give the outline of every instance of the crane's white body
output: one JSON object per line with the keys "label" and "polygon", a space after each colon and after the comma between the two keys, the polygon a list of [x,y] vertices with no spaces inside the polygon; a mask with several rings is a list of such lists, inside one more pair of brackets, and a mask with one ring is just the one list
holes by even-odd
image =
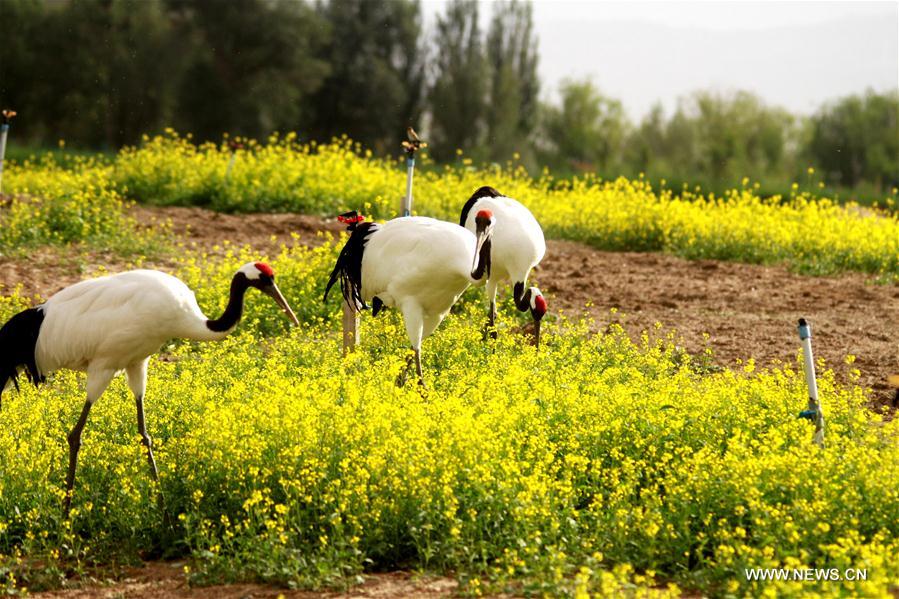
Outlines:
{"label": "crane's white body", "polygon": [[112,376],[118,371],[131,369],[143,363],[167,341],[176,338],[189,338],[199,340],[216,340],[224,338],[229,332],[215,333],[206,326],[207,318],[199,308],[195,295],[185,284],[176,278],[158,271],[136,270],[84,281],[73,285],[52,296],[41,308],[44,315],[35,355],[38,368],[45,375],[62,368]]}
{"label": "crane's white body", "polygon": [[496,219],[496,223],[492,238],[490,275],[487,280],[487,295],[491,302],[495,302],[497,287],[506,282],[526,284],[531,270],[543,259],[546,249],[545,239],[542,229],[530,211],[518,201],[504,196],[498,197],[484,197],[477,200],[469,210],[464,227],[473,232],[476,226],[475,222],[476,214],[481,210],[490,210]]}
{"label": "crane's white body", "polygon": [[472,278],[471,273],[477,242],[475,234],[458,225],[425,217],[401,217],[380,225],[367,240],[362,260],[362,295],[367,303],[377,296],[386,306],[396,308],[402,312],[412,348],[420,350],[422,339],[434,332],[463,292],[476,281]]}
{"label": "crane's white body", "polygon": [[273,270],[264,262],[244,264],[233,277],[228,305],[220,319],[209,320],[200,309],[193,292],[180,280],[159,271],[136,270],[80,282],[61,291],[37,308],[21,311],[0,328],[1,353],[0,376],[4,382],[14,379],[23,367],[33,382],[38,385],[46,375],[62,368],[87,372],[87,398],[78,421],[68,436],[69,448],[69,464],[66,482],[65,513],[69,511],[75,479],[78,452],[81,446],[81,436],[92,407],[118,372],[125,371],[129,386],[136,399],[138,431],[145,446],[153,478],[158,481],[158,472],[152,450],[152,441],[146,430],[143,402],[146,389],[148,359],[172,338],[188,338],[198,340],[220,340],[230,333],[240,320],[246,291],[253,287],[270,296],[282,307],[295,324],[299,322],[275,283]]}
{"label": "crane's white body", "polygon": [[77,283],[61,291],[37,308],[27,309],[12,317],[0,330],[3,381],[14,380],[19,370],[26,369],[32,382],[39,384],[46,375],[62,368],[87,372],[86,392],[87,398],[77,423],[68,436],[69,464],[66,480],[65,514],[69,513],[82,434],[92,407],[118,372],[125,371],[129,386],[136,399],[138,432],[145,447],[153,478],[158,481],[158,472],[152,450],[152,441],[146,429],[143,401],[146,389],[148,359],[172,338],[188,338],[198,340],[218,340],[224,338],[240,321],[246,291],[253,287],[270,296],[282,307],[295,324],[299,322],[275,283],[273,270],[264,262],[244,264],[233,277],[228,305],[221,318],[209,321],[200,309],[194,293],[178,279],[159,271],[136,270]]}

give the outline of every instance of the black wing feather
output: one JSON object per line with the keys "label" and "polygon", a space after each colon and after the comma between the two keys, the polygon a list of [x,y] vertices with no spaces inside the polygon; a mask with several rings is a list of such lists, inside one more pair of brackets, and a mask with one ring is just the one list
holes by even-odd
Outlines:
{"label": "black wing feather", "polygon": [[368,308],[362,297],[362,278],[361,274],[362,260],[367,239],[379,226],[374,222],[365,222],[357,225],[353,230],[347,242],[340,253],[327,285],[323,300],[326,301],[329,293],[334,284],[339,280],[344,300],[358,312]]}
{"label": "black wing feather", "polygon": [[36,386],[43,382],[44,378],[37,368],[35,354],[36,346],[44,316],[43,309],[39,307],[26,310],[15,315],[0,329],[0,400],[2,400],[2,393],[7,383],[11,380],[18,391],[18,379],[19,369],[23,368],[29,380]]}

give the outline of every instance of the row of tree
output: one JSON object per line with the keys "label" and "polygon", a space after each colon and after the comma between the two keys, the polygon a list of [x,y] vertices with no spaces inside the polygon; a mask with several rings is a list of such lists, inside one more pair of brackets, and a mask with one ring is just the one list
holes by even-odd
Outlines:
{"label": "row of tree", "polygon": [[325,139],[344,133],[378,151],[397,148],[397,134],[429,113],[435,157],[449,157],[458,148],[482,143],[487,135],[500,142],[482,158],[497,158],[526,143],[536,124],[538,87],[531,4],[513,0],[494,4],[491,25],[484,36],[479,27],[479,4],[473,0],[453,0],[439,19],[434,44],[424,38],[420,3],[415,0],[330,0],[311,5],[301,0],[231,0],[224,2],[189,0],[3,0],[0,4],[0,102],[18,108],[22,117],[18,132],[39,143],[64,139],[79,146],[113,148],[136,142],[142,134],[170,126],[202,139],[220,139],[224,132],[261,138],[275,130],[295,130],[310,138]]}
{"label": "row of tree", "polygon": [[831,104],[809,119],[800,119],[745,92],[725,96],[699,92],[682,100],[671,116],[656,108],[638,124],[629,121],[620,102],[602,95],[590,81],[566,81],[557,104],[541,103],[532,7],[526,0],[494,2],[486,30],[481,30],[481,5],[475,0],[450,0],[432,32],[424,32],[419,0],[233,0],[217,2],[196,0],[0,0],[0,104],[19,109],[16,136],[38,146],[64,139],[74,146],[109,149],[136,142],[141,136],[170,126],[201,139],[220,140],[224,132],[260,138],[274,131],[298,131],[303,138],[324,140],[343,133],[380,153],[396,153],[399,133],[410,123],[423,130],[435,160],[452,160],[458,148],[477,160],[504,162],[517,152],[528,167],[548,165],[565,172],[596,170],[606,175],[648,173],[677,180],[732,183],[744,176],[790,178],[810,163],[821,167],[831,182],[852,187],[864,181],[881,188],[899,183],[899,97],[869,93]]}
{"label": "row of tree", "polygon": [[711,187],[729,186],[747,176],[768,181],[774,187],[788,181],[806,180],[809,166],[818,168],[817,180],[835,186],[854,188],[864,184],[872,195],[887,193],[899,184],[899,94],[867,92],[830,102],[808,117],[799,117],[777,107],[768,106],[758,97],[748,92],[719,94],[701,91],[680,99],[674,113],[668,116],[658,104],[637,124],[630,122],[619,101],[603,96],[591,81],[569,81],[562,85],[560,105],[543,106],[542,130],[539,135],[540,161],[562,171],[595,170],[608,175],[644,173],[676,182],[702,182]]}

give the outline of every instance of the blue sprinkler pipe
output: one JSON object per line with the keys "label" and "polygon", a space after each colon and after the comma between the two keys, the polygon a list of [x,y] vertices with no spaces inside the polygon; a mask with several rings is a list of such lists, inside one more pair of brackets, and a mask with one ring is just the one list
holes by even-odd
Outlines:
{"label": "blue sprinkler pipe", "polygon": [[415,163],[414,152],[408,152],[406,161],[407,169],[407,180],[406,193],[402,205],[401,216],[410,216],[411,214],[413,195],[412,197],[413,177]]}
{"label": "blue sprinkler pipe", "polygon": [[407,179],[406,194],[402,200],[400,214],[401,216],[406,217],[411,215],[413,197],[412,196],[413,177],[415,162],[415,153],[420,149],[427,147],[427,143],[421,139],[410,125],[407,129],[407,140],[403,141],[401,145],[406,153]]}
{"label": "blue sprinkler pipe", "polygon": [[802,345],[804,361],[804,368],[808,390],[808,408],[799,413],[799,417],[807,419],[815,423],[814,442],[820,446],[824,447],[824,418],[818,394],[814,361],[811,343],[812,334],[810,325],[804,318],[800,318],[798,328],[799,337]]}

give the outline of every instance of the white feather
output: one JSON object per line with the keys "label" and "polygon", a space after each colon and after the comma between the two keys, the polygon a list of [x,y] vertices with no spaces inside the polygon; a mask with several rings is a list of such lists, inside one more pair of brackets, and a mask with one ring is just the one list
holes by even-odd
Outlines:
{"label": "white feather", "polygon": [[476,246],[476,239],[473,233],[457,225],[425,217],[402,217],[384,223],[368,238],[362,261],[362,294],[367,303],[377,296],[389,307],[396,307],[402,312],[413,348],[420,349],[421,339],[433,333],[458,298],[473,281],[470,272]]}
{"label": "white feather", "polygon": [[91,369],[120,371],[140,362],[158,351],[165,342],[174,338],[188,338],[200,340],[217,340],[226,336],[228,332],[214,333],[206,327],[207,319],[198,306],[194,293],[177,278],[157,271],[136,270],[81,282],[64,289],[49,299],[42,307],[45,315],[36,347],[36,362],[39,370],[45,375],[61,368],[80,370]]}
{"label": "white feather", "polygon": [[507,197],[485,197],[476,201],[468,213],[465,226],[471,233],[476,230],[475,218],[478,212],[485,209],[492,211],[496,221],[492,239],[491,258],[491,271],[488,281],[488,287],[503,282],[526,282],[531,270],[543,259],[546,249],[544,234],[539,224],[528,209],[515,200]]}

